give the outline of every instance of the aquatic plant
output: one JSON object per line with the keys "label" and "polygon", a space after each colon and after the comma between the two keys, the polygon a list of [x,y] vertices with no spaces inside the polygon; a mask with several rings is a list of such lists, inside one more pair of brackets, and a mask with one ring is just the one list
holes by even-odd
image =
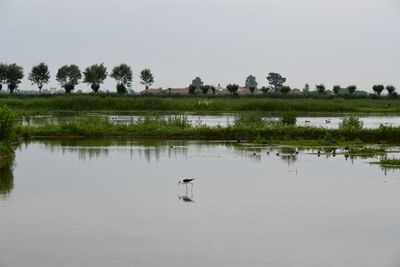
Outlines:
{"label": "aquatic plant", "polygon": [[351,115],[348,116],[343,118],[341,122],[339,124],[339,129],[348,130],[359,130],[363,128],[363,123],[360,119],[359,117]]}
{"label": "aquatic plant", "polygon": [[391,167],[399,167],[400,169],[400,159],[393,158],[391,159],[386,158],[379,161],[380,166],[381,165],[383,165]]}
{"label": "aquatic plant", "polygon": [[15,130],[16,121],[14,113],[6,106],[2,105],[0,105],[0,141],[7,142],[9,141],[14,134]]}
{"label": "aquatic plant", "polygon": [[286,111],[288,112],[283,112],[281,116],[280,117],[280,122],[284,124],[293,125],[295,125],[297,121],[296,113],[292,111]]}

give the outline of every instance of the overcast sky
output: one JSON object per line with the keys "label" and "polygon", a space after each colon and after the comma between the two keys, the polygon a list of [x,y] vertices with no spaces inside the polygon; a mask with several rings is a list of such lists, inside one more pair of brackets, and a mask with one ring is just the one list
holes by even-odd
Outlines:
{"label": "overcast sky", "polygon": [[[278,72],[288,78],[287,82],[291,87],[303,88],[305,83],[323,83],[329,87],[335,84],[343,85],[357,84],[360,89],[369,89],[375,83],[393,84],[400,88],[400,0],[182,0],[0,0],[0,62],[17,63],[23,66],[26,74],[21,88],[31,88],[26,76],[33,65],[43,61],[50,66],[52,77],[50,87],[58,86],[54,77],[59,67],[66,64],[77,64],[82,70],[91,64],[104,62],[109,69],[123,62],[132,66],[135,74],[133,89],[140,90],[138,74],[143,68],[149,68],[154,72],[156,81],[153,87],[183,87],[188,85],[195,76],[200,76],[206,83],[214,85],[232,83],[243,84],[247,75],[252,74],[256,76],[260,86],[267,85],[267,72]],[[109,77],[103,87],[114,90],[116,84]],[[86,85],[79,85],[82,89],[89,90]]]}

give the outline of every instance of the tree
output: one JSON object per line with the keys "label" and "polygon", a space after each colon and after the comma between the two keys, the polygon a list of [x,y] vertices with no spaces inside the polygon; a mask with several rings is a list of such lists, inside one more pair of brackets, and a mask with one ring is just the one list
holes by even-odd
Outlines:
{"label": "tree", "polygon": [[79,82],[82,77],[81,71],[77,65],[71,64],[73,65],[65,65],[58,70],[56,77],[56,79],[59,83],[65,90],[67,94],[74,90],[75,86],[79,84]]}
{"label": "tree", "polygon": [[50,73],[48,67],[45,63],[41,63],[37,65],[32,67],[31,74],[30,72],[28,79],[32,82],[32,86],[33,84],[37,84],[38,88],[39,88],[39,92],[41,92],[43,85],[48,83],[50,78]]}
{"label": "tree", "polygon": [[267,79],[269,82],[269,83],[273,88],[275,92],[279,92],[280,89],[286,81],[286,78],[282,77],[279,73],[269,73],[267,77]]}
{"label": "tree", "polygon": [[143,69],[140,74],[141,84],[144,85],[145,85],[146,91],[154,82],[154,78],[153,74],[152,74],[150,69]]}
{"label": "tree", "polygon": [[239,85],[235,84],[229,84],[227,85],[227,89],[230,93],[234,94],[238,91],[239,87]]}
{"label": "tree", "polygon": [[281,86],[280,89],[280,93],[284,94],[288,94],[291,90],[292,89],[288,86]]}
{"label": "tree", "polygon": [[386,89],[388,92],[389,96],[395,95],[394,94],[396,89],[397,88],[392,85],[388,85],[387,87],[386,85]]}
{"label": "tree", "polygon": [[303,93],[306,94],[308,94],[310,90],[310,85],[307,83],[306,83],[303,89]]}
{"label": "tree", "polygon": [[20,84],[22,79],[24,76],[23,69],[22,67],[17,65],[14,63],[15,64],[7,65],[6,72],[6,82],[10,91],[11,95],[13,93],[15,89],[17,89],[19,84]]}
{"label": "tree", "polygon": [[204,94],[208,94],[208,93],[211,88],[211,86],[209,85],[203,85],[201,88],[202,93]]}
{"label": "tree", "polygon": [[108,73],[107,74],[107,69],[104,65],[103,63],[99,65],[97,64],[87,67],[83,73],[84,74],[84,78],[83,82],[91,85],[91,89],[95,92],[99,92],[100,86],[104,81],[107,77]]}
{"label": "tree", "polygon": [[337,85],[334,85],[333,87],[333,91],[335,95],[338,95],[341,89],[341,86]]}
{"label": "tree", "polygon": [[324,93],[326,88],[324,84],[319,84],[315,86],[316,89],[319,94],[323,94]]}
{"label": "tree", "polygon": [[356,85],[351,85],[347,87],[347,91],[348,90],[350,94],[352,94],[356,91],[357,87]]}
{"label": "tree", "polygon": [[194,94],[196,91],[196,86],[192,84],[189,86],[189,94]]}
{"label": "tree", "polygon": [[0,63],[0,91],[1,91],[3,84],[6,83],[7,75],[7,65],[3,63]]}
{"label": "tree", "polygon": [[266,94],[267,93],[272,89],[269,87],[265,87],[264,85],[261,89],[262,92]]}
{"label": "tree", "polygon": [[246,79],[245,84],[246,88],[248,88],[249,89],[251,93],[255,93],[253,92],[257,89],[258,83],[255,76],[249,75]]}
{"label": "tree", "polygon": [[373,87],[373,91],[379,96],[380,96],[382,92],[385,88],[384,85],[374,85]]}
{"label": "tree", "polygon": [[121,65],[114,67],[110,76],[116,80],[117,82],[117,92],[121,94],[125,94],[127,91],[127,87],[130,87],[132,83],[133,76],[131,67],[126,64],[121,64]]}
{"label": "tree", "polygon": [[215,96],[216,93],[216,87],[214,86],[210,86],[210,89]]}
{"label": "tree", "polygon": [[204,83],[200,77],[197,77],[193,80],[192,81],[191,85],[194,86],[194,92],[200,90],[201,90],[201,88],[204,84]]}

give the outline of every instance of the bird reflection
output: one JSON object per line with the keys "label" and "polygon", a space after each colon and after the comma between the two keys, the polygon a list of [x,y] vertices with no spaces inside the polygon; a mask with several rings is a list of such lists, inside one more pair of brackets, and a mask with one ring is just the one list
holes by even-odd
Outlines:
{"label": "bird reflection", "polygon": [[181,200],[186,203],[194,203],[195,201],[193,199],[193,192],[190,197],[186,195],[179,196],[178,194],[178,199]]}
{"label": "bird reflection", "polygon": [[[195,179],[184,179],[184,180],[179,182],[178,185],[183,184],[184,184],[186,189],[185,194],[186,195],[178,195],[178,199],[184,201],[182,202],[190,203],[194,203],[193,196],[193,180]],[[191,184],[190,191],[190,197],[189,195],[188,184]]]}

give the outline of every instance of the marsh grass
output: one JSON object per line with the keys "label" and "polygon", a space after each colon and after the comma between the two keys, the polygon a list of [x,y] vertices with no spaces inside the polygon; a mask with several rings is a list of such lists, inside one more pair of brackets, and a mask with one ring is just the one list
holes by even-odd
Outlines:
{"label": "marsh grass", "polygon": [[352,155],[360,156],[369,155],[383,155],[387,153],[386,149],[382,147],[351,147],[348,152],[347,154]]}
{"label": "marsh grass", "polygon": [[[209,127],[202,124],[191,125],[186,116],[178,115],[174,116],[161,116],[157,117],[148,116],[133,122],[127,123],[118,123],[110,122],[106,117],[87,117],[56,123],[49,123],[38,126],[18,126],[17,133],[21,136],[28,137],[54,137],[58,136],[105,137],[110,136],[157,139],[169,139],[234,140],[240,139],[263,144],[270,144],[279,142],[296,144],[307,143],[312,143],[327,146],[343,144],[360,143],[366,143],[375,144],[383,140],[388,144],[400,144],[400,127],[381,127],[377,129],[330,129],[304,126],[288,125],[280,123],[265,123],[260,121],[258,116],[239,120],[242,122],[224,127]],[[252,120],[252,124],[247,122]]]}
{"label": "marsh grass", "polygon": [[396,159],[394,158],[390,159],[384,158],[386,159],[381,159],[379,162],[380,165],[388,167],[393,167],[400,168],[400,159]]}
{"label": "marsh grass", "polygon": [[278,112],[289,111],[305,113],[394,113],[400,113],[400,101],[395,99],[355,99],[331,98],[325,99],[293,98],[271,98],[274,96],[260,97],[220,97],[216,96],[212,98],[197,96],[121,96],[106,94],[100,94],[96,95],[50,95],[28,96],[19,95],[11,96],[0,96],[0,103],[6,104],[11,108],[20,112],[35,114],[42,114],[48,112],[71,112],[106,111],[121,112],[125,111],[140,112],[201,112],[205,113],[249,111],[270,112]]}

